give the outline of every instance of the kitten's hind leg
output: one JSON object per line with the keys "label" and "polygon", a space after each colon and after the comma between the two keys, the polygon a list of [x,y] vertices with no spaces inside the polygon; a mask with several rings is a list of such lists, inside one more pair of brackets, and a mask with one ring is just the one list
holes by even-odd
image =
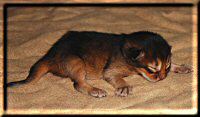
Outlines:
{"label": "kitten's hind leg", "polygon": [[67,71],[69,75],[69,76],[72,80],[74,83],[74,87],[76,90],[85,94],[88,94],[94,97],[100,98],[101,97],[105,97],[107,95],[106,91],[102,90],[103,89],[96,88],[92,86],[86,82],[86,76],[85,65],[83,61],[78,57],[71,57],[69,58],[68,59],[66,65]]}
{"label": "kitten's hind leg", "polygon": [[193,72],[193,69],[183,64],[184,65],[179,65],[172,63],[171,66],[171,70],[169,70],[175,73],[181,73],[185,74],[188,73]]}

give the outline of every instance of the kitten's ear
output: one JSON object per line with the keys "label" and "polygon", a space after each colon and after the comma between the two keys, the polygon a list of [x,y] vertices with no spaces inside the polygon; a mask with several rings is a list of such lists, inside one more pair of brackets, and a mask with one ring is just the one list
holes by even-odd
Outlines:
{"label": "kitten's ear", "polygon": [[144,57],[144,55],[145,55],[143,51],[141,51],[139,55],[134,59],[137,60]]}
{"label": "kitten's ear", "polygon": [[129,50],[128,48],[128,53],[127,53],[130,59],[131,58],[133,60],[137,60],[143,57],[144,57],[144,53],[141,49],[135,48],[130,48]]}

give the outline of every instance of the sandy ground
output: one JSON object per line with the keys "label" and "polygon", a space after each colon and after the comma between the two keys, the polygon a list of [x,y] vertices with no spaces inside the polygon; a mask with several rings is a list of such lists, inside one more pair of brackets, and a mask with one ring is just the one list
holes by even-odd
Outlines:
{"label": "sandy ground", "polygon": [[[172,51],[173,55],[172,59],[174,63],[192,65],[192,8],[176,8],[166,7],[162,8],[144,7],[109,8],[83,7],[59,7],[53,8],[54,7],[38,8],[13,8],[8,10],[8,82],[25,79],[31,66],[42,56],[46,53],[49,48],[65,33],[70,30],[87,31],[96,31],[120,34],[121,33],[129,33],[137,31],[146,30],[156,32],[162,35],[173,47]],[[165,80],[155,83],[149,82],[138,76],[131,76],[124,79],[133,85],[133,94],[127,97],[121,98],[114,95],[114,89],[109,84],[102,80],[92,80],[88,82],[95,86],[106,90],[108,94],[107,97],[99,99],[84,95],[75,90],[71,81],[67,78],[60,78],[49,73],[42,78],[34,87],[24,87],[8,88],[8,109],[188,109],[192,108],[192,73],[188,74],[180,74],[170,73]]]}

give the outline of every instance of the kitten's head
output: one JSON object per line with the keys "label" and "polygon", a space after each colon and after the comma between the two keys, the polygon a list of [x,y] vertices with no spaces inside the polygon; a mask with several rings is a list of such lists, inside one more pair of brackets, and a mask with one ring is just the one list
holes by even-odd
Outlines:
{"label": "kitten's head", "polygon": [[171,63],[171,47],[160,35],[150,32],[138,32],[127,35],[126,36],[127,40],[123,47],[122,52],[124,56],[125,56],[128,63],[133,65],[138,73],[139,74],[143,77],[149,81],[155,82],[161,80],[163,80],[167,75],[170,69]]}

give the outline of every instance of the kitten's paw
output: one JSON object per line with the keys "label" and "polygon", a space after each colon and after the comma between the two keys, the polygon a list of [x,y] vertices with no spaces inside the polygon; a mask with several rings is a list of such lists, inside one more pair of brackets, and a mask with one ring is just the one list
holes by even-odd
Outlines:
{"label": "kitten's paw", "polygon": [[174,71],[175,73],[179,73],[186,74],[194,71],[193,70],[193,69],[189,67],[184,64],[180,65],[180,66],[175,68]]}
{"label": "kitten's paw", "polygon": [[89,92],[89,96],[90,95],[97,98],[105,97],[107,94],[107,92],[101,89],[95,88],[94,88]]}
{"label": "kitten's paw", "polygon": [[123,87],[117,88],[115,92],[116,95],[118,96],[125,97],[129,95],[130,93],[131,95],[132,90],[132,86],[125,86]]}

